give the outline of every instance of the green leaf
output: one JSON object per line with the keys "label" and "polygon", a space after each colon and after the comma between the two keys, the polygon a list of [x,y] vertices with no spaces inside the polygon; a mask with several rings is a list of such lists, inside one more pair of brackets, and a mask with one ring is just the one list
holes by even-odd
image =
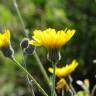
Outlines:
{"label": "green leaf", "polygon": [[77,92],[78,93],[74,96],[88,96],[88,94],[84,91],[81,91]]}

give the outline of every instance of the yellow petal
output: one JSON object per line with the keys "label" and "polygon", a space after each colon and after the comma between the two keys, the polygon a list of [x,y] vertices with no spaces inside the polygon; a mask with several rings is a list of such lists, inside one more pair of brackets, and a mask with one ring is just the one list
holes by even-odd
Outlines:
{"label": "yellow petal", "polygon": [[59,31],[56,32],[56,30],[51,28],[49,28],[43,31],[39,30],[35,30],[33,33],[35,34],[31,37],[35,40],[34,41],[36,42],[31,44],[36,44],[37,47],[39,42],[40,44],[41,42],[40,46],[41,45],[48,48],[59,48],[66,44],[72,37],[75,33],[75,30],[67,30],[67,29]]}
{"label": "yellow petal", "polygon": [[[67,76],[73,72],[78,65],[78,62],[75,60],[73,60],[71,64],[68,65],[68,64],[65,66],[60,68],[56,67],[55,72],[55,74],[59,77],[63,77]],[[53,68],[48,68],[48,71],[51,73],[53,73]]]}
{"label": "yellow petal", "polygon": [[0,47],[5,47],[9,45],[10,41],[10,32],[7,28],[7,30],[5,30],[4,34],[0,34]]}

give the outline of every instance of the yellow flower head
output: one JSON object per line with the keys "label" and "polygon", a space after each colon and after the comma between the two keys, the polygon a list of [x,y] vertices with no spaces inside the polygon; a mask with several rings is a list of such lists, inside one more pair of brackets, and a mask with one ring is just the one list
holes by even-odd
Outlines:
{"label": "yellow flower head", "polygon": [[9,45],[10,43],[10,31],[9,30],[5,30],[5,33],[3,34],[0,33],[0,47],[5,47]]}
{"label": "yellow flower head", "polygon": [[63,89],[67,91],[68,91],[69,87],[69,86],[66,81],[66,80],[62,78],[56,83],[56,87],[57,91],[59,91]]}
{"label": "yellow flower head", "polygon": [[[65,77],[72,73],[78,65],[78,62],[75,60],[73,60],[71,64],[68,65],[68,63],[65,67],[59,68],[56,67],[55,72],[56,76],[61,77]],[[50,68],[47,70],[51,73],[53,73],[53,68]]]}
{"label": "yellow flower head", "polygon": [[43,46],[47,48],[59,48],[66,44],[72,37],[75,33],[75,32],[74,28],[73,30],[68,29],[67,31],[67,29],[58,31],[56,33],[56,30],[54,29],[49,28],[43,31],[39,30],[35,30],[33,33],[35,34],[31,37],[34,39],[29,42],[29,43],[36,46]]}

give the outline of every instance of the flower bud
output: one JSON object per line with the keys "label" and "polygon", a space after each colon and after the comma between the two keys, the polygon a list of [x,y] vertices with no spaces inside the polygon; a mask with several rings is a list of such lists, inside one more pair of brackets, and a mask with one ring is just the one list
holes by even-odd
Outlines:
{"label": "flower bud", "polygon": [[4,56],[9,57],[11,57],[14,53],[14,51],[11,45],[9,45],[5,47],[1,47],[1,51],[3,52]]}
{"label": "flower bud", "polygon": [[21,48],[23,49],[27,47],[28,45],[28,39],[23,39],[20,44]]}
{"label": "flower bud", "polygon": [[29,43],[29,39],[26,38],[22,40],[20,45],[22,49],[24,54],[28,55],[32,55],[33,54],[36,47],[30,44]]}
{"label": "flower bud", "polygon": [[30,43],[27,47],[27,48],[24,49],[24,54],[31,55],[33,54],[36,48],[36,47],[31,45]]}
{"label": "flower bud", "polygon": [[50,49],[47,55],[47,59],[51,62],[55,63],[58,62],[61,58],[60,51],[57,49]]}

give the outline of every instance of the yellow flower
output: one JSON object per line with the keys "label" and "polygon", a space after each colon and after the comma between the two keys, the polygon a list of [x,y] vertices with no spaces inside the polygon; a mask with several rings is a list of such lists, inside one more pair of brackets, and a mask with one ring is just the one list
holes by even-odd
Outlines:
{"label": "yellow flower", "polygon": [[[75,60],[73,60],[71,64],[68,65],[68,63],[65,67],[59,68],[56,67],[55,72],[56,76],[61,77],[65,77],[72,73],[78,65],[78,62]],[[47,70],[51,73],[53,73],[53,68],[50,68]]]}
{"label": "yellow flower", "polygon": [[58,31],[56,33],[56,30],[54,29],[49,28],[43,31],[39,30],[35,30],[33,33],[35,34],[31,37],[34,39],[29,42],[29,43],[36,46],[43,46],[47,48],[59,48],[66,44],[72,37],[75,33],[75,32],[74,28],[73,30],[68,29],[67,31],[67,29]]}
{"label": "yellow flower", "polygon": [[88,89],[90,86],[90,81],[87,79],[84,80],[84,84]]}
{"label": "yellow flower", "polygon": [[5,30],[5,33],[3,34],[0,33],[0,47],[5,47],[9,45],[10,43],[10,31],[9,30]]}
{"label": "yellow flower", "polygon": [[65,79],[61,78],[56,84],[56,88],[58,92],[63,89],[67,91],[68,91],[69,87],[69,86],[66,81]]}

